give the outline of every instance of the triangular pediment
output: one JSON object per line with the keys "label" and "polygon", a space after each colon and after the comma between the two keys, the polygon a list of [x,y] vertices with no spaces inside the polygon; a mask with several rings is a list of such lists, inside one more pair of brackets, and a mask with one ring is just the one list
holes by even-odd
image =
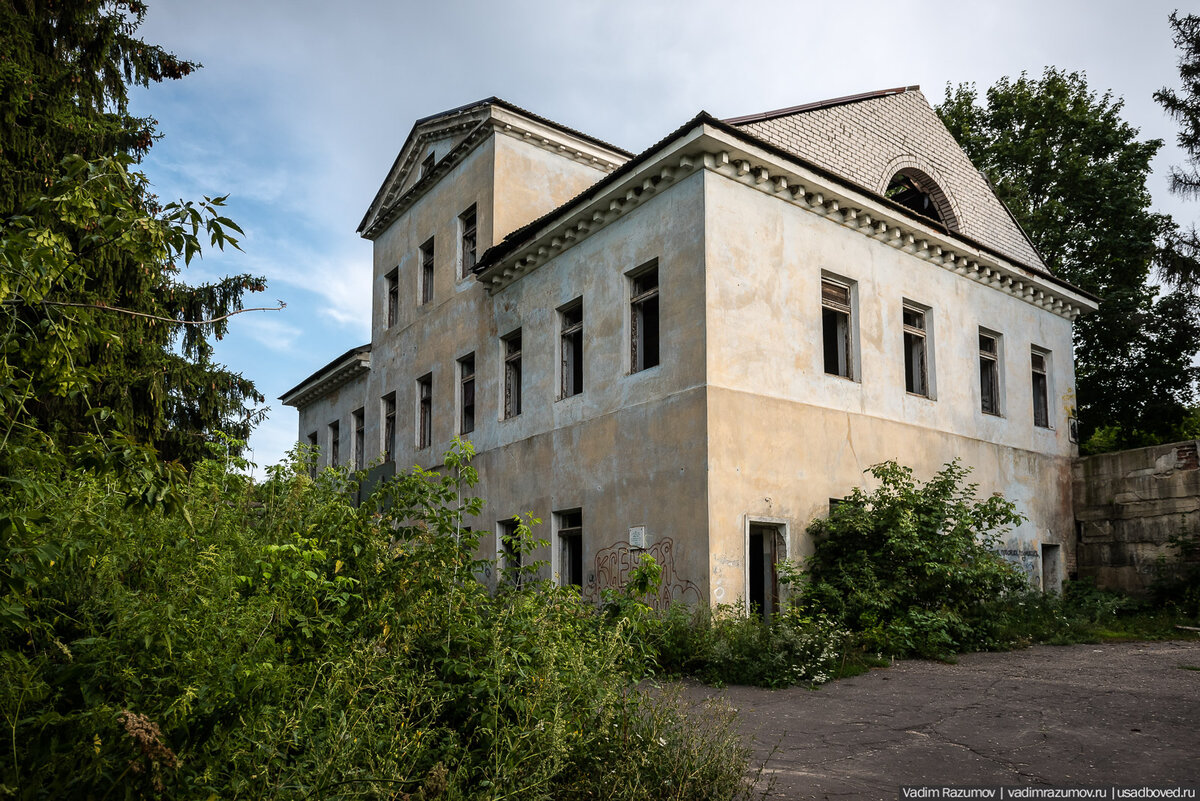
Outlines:
{"label": "triangular pediment", "polygon": [[732,125],[879,195],[884,195],[898,173],[936,187],[937,218],[947,229],[988,246],[1024,265],[1049,273],[1048,268],[1023,230],[941,121],[918,87],[904,87],[814,103],[725,121]]}

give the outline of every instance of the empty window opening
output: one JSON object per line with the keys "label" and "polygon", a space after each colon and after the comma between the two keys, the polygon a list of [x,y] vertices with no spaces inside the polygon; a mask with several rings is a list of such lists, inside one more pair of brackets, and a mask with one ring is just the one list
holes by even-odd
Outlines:
{"label": "empty window opening", "polygon": [[504,582],[519,587],[521,583],[522,554],[517,535],[519,520],[514,518],[498,522],[498,545],[499,569]]}
{"label": "empty window opening", "polygon": [[318,444],[318,431],[313,431],[308,436],[309,452],[307,455],[309,476],[315,479],[317,472]]}
{"label": "empty window opening", "polygon": [[580,298],[560,310],[561,337],[560,342],[561,381],[560,397],[564,398],[580,394],[583,390],[583,306]]}
{"label": "empty window opening", "polygon": [[352,420],[354,429],[353,450],[354,470],[363,470],[365,459],[365,413],[362,407],[352,413]]}
{"label": "empty window opening", "polygon": [[398,272],[398,267],[387,274],[386,279],[386,313],[387,327],[392,327],[398,320],[399,293]]}
{"label": "empty window opening", "polygon": [[396,424],[396,397],[394,392],[383,397],[382,401],[383,407],[383,453],[385,462],[395,462]]}
{"label": "empty window opening", "polygon": [[1041,576],[1042,592],[1047,593],[1060,593],[1062,589],[1062,567],[1061,546],[1057,544],[1042,544],[1040,548],[1041,562]]}
{"label": "empty window opening", "polygon": [[417,380],[418,409],[417,444],[418,449],[428,448],[432,442],[432,374],[427,374]]}
{"label": "empty window opening", "polygon": [[522,347],[521,330],[518,329],[503,338],[504,370],[504,400],[503,407],[505,420],[517,416],[521,413],[522,393],[522,380],[521,351]]}
{"label": "empty window opening", "polygon": [[897,203],[950,229],[949,202],[944,193],[930,177],[917,169],[905,169],[894,175],[885,191],[885,196]]}
{"label": "empty window opening", "polygon": [[476,218],[476,205],[472,204],[469,208],[460,215],[459,219],[461,234],[461,263],[460,278],[466,278],[472,271],[476,262],[477,227]]}
{"label": "empty window opening", "polygon": [[786,558],[786,551],[780,526],[774,525],[750,524],[747,559],[748,581],[748,604],[750,614],[762,616],[766,620],[780,610],[779,585],[776,565],[781,560]]}
{"label": "empty window opening", "polygon": [[431,150],[422,161],[420,171],[420,177],[423,178],[427,176],[432,171],[435,164],[435,153]]}
{"label": "empty window opening", "polygon": [[559,562],[558,581],[561,586],[572,586],[582,589],[583,581],[582,513],[580,509],[557,513],[559,548]]}
{"label": "empty window opening", "polygon": [[1048,409],[1048,398],[1049,394],[1047,368],[1047,354],[1034,348],[1031,353],[1033,409],[1034,425],[1038,427],[1049,428],[1050,424]]}
{"label": "empty window opening", "polygon": [[433,297],[434,271],[434,238],[432,237],[420,247],[420,296],[422,305],[432,301]]}
{"label": "empty window opening", "polygon": [[981,403],[981,409],[984,414],[1001,415],[1000,392],[999,337],[980,331],[979,336],[979,364]]}
{"label": "empty window opening", "polygon": [[475,355],[472,353],[458,360],[460,393],[459,422],[459,434],[468,434],[474,431],[475,427]]}
{"label": "empty window opening", "polygon": [[335,466],[339,463],[340,455],[340,426],[339,422],[333,422],[329,424],[330,444],[330,465]]}
{"label": "empty window opening", "polygon": [[660,359],[659,323],[660,319],[658,267],[656,261],[652,266],[631,277],[631,372],[637,372],[659,365]]}
{"label": "empty window opening", "polygon": [[851,320],[851,301],[850,286],[829,280],[822,280],[822,315],[823,337],[824,371],[828,374],[853,379],[852,355],[853,351]]}
{"label": "empty window opening", "polygon": [[929,397],[927,357],[927,344],[926,315],[924,311],[906,304],[903,308],[903,326],[906,391],[912,394]]}

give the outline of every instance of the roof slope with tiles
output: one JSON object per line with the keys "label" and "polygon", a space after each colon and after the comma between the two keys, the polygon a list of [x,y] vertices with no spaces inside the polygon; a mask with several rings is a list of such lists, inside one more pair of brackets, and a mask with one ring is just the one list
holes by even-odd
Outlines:
{"label": "roof slope with tiles", "polygon": [[1028,266],[1048,272],[1048,268],[1020,226],[958,144],[916,86],[863,94],[725,121],[780,148],[793,153],[882,196],[894,175],[901,170],[917,170],[927,175],[945,194],[943,208],[948,227]]}

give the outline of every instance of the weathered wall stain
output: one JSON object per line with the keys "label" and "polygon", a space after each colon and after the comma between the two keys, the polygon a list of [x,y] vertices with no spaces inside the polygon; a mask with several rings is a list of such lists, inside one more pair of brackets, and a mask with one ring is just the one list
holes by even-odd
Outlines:
{"label": "weathered wall stain", "polygon": [[662,569],[662,579],[658,594],[649,601],[657,608],[662,608],[677,600],[693,604],[702,601],[702,594],[695,583],[682,577],[676,570],[673,540],[668,537],[659,540],[646,549],[633,549],[626,541],[620,541],[596,553],[593,571],[589,574],[584,596],[589,600],[598,602],[604,589],[620,590],[627,580],[630,572],[637,564],[643,554],[652,556]]}

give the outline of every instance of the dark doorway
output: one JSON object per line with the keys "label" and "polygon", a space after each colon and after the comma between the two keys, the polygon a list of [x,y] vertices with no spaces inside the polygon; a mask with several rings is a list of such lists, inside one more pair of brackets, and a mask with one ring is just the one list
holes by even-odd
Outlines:
{"label": "dark doorway", "polygon": [[767,619],[780,610],[778,579],[776,565],[778,561],[786,557],[781,529],[778,525],[758,524],[750,524],[747,562],[749,585],[748,591],[749,609],[750,613]]}

